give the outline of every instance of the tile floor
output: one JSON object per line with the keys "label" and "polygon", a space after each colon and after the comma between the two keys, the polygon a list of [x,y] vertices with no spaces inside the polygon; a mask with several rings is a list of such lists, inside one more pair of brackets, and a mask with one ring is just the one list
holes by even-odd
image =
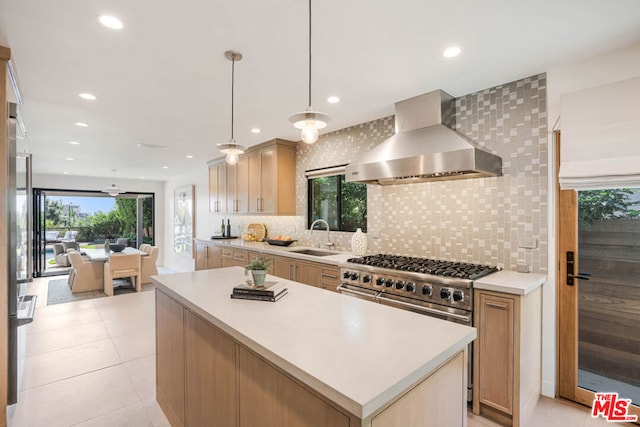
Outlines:
{"label": "tile floor", "polygon": [[[38,303],[34,322],[26,326],[26,345],[24,371],[18,403],[8,409],[8,423],[9,427],[104,426],[169,426],[168,422],[155,400],[154,292],[131,293],[108,298],[103,298],[46,306],[47,278],[33,280],[31,292],[38,293]],[[610,425],[602,419],[591,419],[587,408],[562,401],[543,397],[537,407],[533,419],[527,420],[526,427],[593,427]],[[469,412],[468,427],[488,427],[499,425]]]}

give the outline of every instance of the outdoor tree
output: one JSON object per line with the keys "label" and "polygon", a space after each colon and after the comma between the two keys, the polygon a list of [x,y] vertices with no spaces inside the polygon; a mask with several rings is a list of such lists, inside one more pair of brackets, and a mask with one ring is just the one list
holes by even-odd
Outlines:
{"label": "outdoor tree", "polygon": [[579,224],[581,228],[588,229],[593,222],[605,220],[624,218],[640,218],[640,211],[634,208],[639,202],[633,201],[631,197],[635,192],[627,187],[621,189],[593,190],[581,191],[578,193],[579,215]]}
{"label": "outdoor tree", "polygon": [[63,208],[64,206],[61,200],[52,200],[49,198],[45,198],[45,211],[46,225],[49,227],[57,227],[62,225],[61,218],[63,215]]}

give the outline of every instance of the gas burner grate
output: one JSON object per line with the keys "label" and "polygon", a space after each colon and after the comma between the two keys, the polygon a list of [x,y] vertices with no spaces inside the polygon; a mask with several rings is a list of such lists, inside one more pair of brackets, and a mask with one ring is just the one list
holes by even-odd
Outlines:
{"label": "gas burner grate", "polygon": [[485,276],[498,270],[498,268],[484,265],[449,261],[437,260],[425,258],[380,254],[347,259],[347,262],[375,267],[433,275],[471,280],[475,280]]}

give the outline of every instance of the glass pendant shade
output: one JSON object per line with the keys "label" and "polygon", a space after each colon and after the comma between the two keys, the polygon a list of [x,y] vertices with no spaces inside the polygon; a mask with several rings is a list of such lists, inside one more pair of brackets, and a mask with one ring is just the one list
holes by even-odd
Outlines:
{"label": "glass pendant shade", "polygon": [[314,111],[309,107],[306,111],[294,114],[288,119],[296,129],[301,129],[301,138],[306,144],[311,144],[317,141],[319,135],[318,130],[325,128],[330,119],[329,116],[323,113]]}
{"label": "glass pendant shade", "polygon": [[227,164],[233,165],[238,163],[239,159],[239,155],[245,152],[246,148],[242,146],[235,143],[235,140],[231,139],[228,144],[218,144],[217,146],[220,151],[226,155],[225,160]]}

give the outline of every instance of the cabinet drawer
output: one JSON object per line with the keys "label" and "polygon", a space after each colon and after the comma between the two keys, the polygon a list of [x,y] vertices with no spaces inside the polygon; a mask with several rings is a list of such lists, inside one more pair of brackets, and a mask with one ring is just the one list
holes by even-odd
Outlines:
{"label": "cabinet drawer", "polygon": [[228,248],[223,248],[222,251],[221,256],[224,258],[228,258],[233,259],[239,261],[246,262],[248,258],[248,254],[246,250],[239,250]]}

